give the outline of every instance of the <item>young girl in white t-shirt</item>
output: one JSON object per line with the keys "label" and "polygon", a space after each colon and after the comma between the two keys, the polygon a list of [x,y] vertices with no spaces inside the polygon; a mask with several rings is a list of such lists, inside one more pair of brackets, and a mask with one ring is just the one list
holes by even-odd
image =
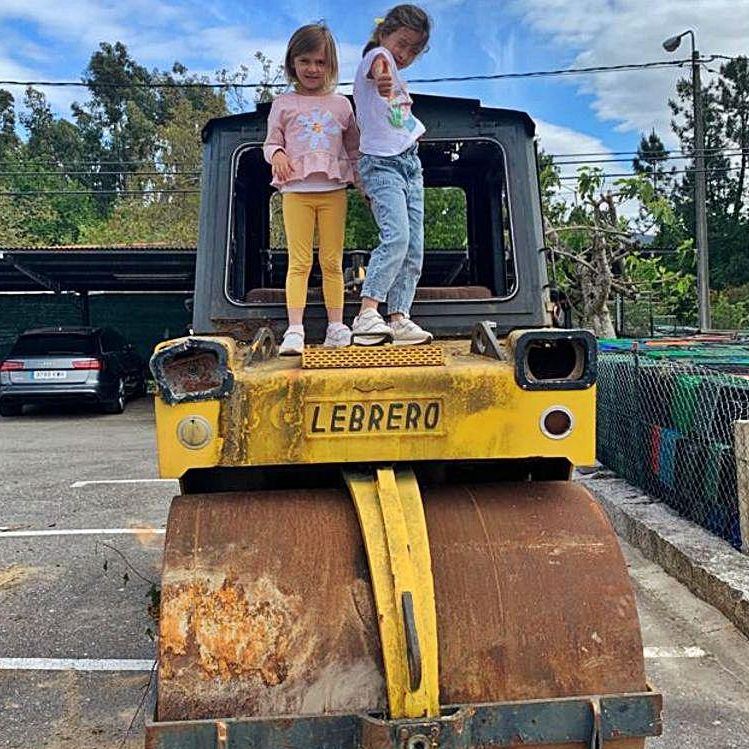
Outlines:
{"label": "young girl in white t-shirt", "polygon": [[[371,345],[391,342],[402,345],[429,343],[433,337],[408,318],[423,264],[423,236],[424,198],[422,170],[417,151],[417,141],[426,129],[411,111],[411,99],[399,71],[407,67],[428,45],[431,23],[426,13],[415,5],[397,5],[378,24],[365,50],[354,82],[354,97],[360,136],[359,175],[380,231],[380,244],[372,251],[361,293],[361,308],[352,325],[352,344]],[[387,301],[388,324],[378,312],[378,304]]]}

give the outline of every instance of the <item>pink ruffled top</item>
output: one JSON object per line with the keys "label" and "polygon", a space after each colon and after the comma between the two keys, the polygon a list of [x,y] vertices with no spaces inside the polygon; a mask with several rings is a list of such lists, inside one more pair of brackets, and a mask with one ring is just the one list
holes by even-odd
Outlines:
{"label": "pink ruffled top", "polygon": [[285,151],[293,169],[292,177],[284,182],[273,179],[272,185],[283,191],[294,191],[295,187],[304,190],[305,182],[331,186],[327,189],[336,189],[337,185],[343,187],[356,181],[355,168],[359,155],[359,134],[351,105],[347,98],[339,94],[331,94],[320,96],[308,96],[291,92],[279,96],[273,101],[268,120],[267,135],[264,145],[264,155],[269,164],[274,153],[280,149]]}

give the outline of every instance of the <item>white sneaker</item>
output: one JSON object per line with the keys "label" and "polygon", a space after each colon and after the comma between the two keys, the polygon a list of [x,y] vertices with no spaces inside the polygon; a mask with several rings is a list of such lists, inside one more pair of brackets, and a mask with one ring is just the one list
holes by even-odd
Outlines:
{"label": "white sneaker", "polygon": [[279,348],[279,356],[289,356],[300,355],[303,353],[304,345],[304,331],[301,332],[288,328],[284,334],[282,343]]}
{"label": "white sneaker", "polygon": [[426,344],[431,342],[433,338],[432,334],[424,330],[410,319],[405,317],[389,323],[393,333],[393,343],[396,345],[413,345]]}
{"label": "white sneaker", "polygon": [[351,345],[379,345],[393,341],[393,332],[376,309],[366,309],[354,318],[351,331]]}
{"label": "white sneaker", "polygon": [[344,324],[340,323],[339,324],[329,325],[326,332],[326,336],[322,346],[329,347],[343,347],[351,345],[351,329]]}

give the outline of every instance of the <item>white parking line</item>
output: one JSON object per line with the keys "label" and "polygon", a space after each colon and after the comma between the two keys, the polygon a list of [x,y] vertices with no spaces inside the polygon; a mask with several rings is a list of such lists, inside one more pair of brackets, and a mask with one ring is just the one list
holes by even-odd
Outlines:
{"label": "white parking line", "polygon": [[177,479],[151,478],[149,479],[133,479],[99,480],[91,480],[77,481],[70,485],[70,488],[80,488],[88,485],[107,484],[124,484],[147,483],[172,483],[177,484],[179,483]]}
{"label": "white parking line", "polygon": [[[152,660],[126,659],[84,659],[20,658],[0,658],[0,670],[60,671],[64,670],[87,671],[151,671],[156,663]],[[644,658],[697,658],[706,656],[707,652],[696,646],[685,646],[681,647],[644,647]]]}
{"label": "white parking line", "polygon": [[696,646],[682,646],[678,647],[644,647],[644,655],[646,659],[669,658],[698,658],[707,656],[707,652]]}
{"label": "white parking line", "polygon": [[152,528],[126,528],[104,529],[57,529],[35,530],[23,530],[0,532],[0,539],[7,538],[57,536],[88,535],[138,535],[138,536],[150,534],[157,535],[163,535],[166,529],[160,528]]}
{"label": "white parking line", "polygon": [[62,659],[40,658],[0,658],[0,670],[65,671],[63,670],[86,671],[151,671],[155,662],[151,660],[123,659]]}

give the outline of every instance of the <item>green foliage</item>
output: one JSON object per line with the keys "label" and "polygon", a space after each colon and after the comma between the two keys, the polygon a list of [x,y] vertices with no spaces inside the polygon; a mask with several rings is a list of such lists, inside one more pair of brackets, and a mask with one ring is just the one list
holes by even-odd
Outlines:
{"label": "green foliage", "polygon": [[153,160],[128,175],[124,188],[135,194],[125,194],[116,202],[106,220],[87,227],[83,234],[83,241],[94,244],[160,243],[175,245],[194,246],[197,242],[199,203],[198,187],[201,158],[200,132],[208,119],[226,114],[224,99],[200,88],[201,96],[190,95],[191,89],[167,89],[179,93],[170,95],[170,101],[165,106],[170,115],[155,130]]}
{"label": "green foliage", "polygon": [[[465,193],[462,189],[450,187],[446,188],[428,187],[425,191],[425,247],[430,250],[451,249],[459,249],[467,246],[467,226]],[[349,249],[371,249],[379,244],[379,233],[369,205],[360,192],[349,189],[348,194],[346,229],[344,239],[344,246]],[[271,200],[271,246],[279,248],[287,247],[282,222],[280,195],[275,194]]]}
{"label": "green foliage", "polygon": [[[615,293],[631,299],[649,298],[657,294],[674,310],[688,306],[694,298],[693,253],[691,242],[682,242],[678,251],[679,262],[667,265],[660,255],[654,254],[641,244],[641,239],[654,229],[674,226],[677,219],[668,196],[644,174],[618,180],[612,190],[605,189],[603,173],[599,168],[582,167],[578,170],[577,199],[573,205],[560,199],[549,186],[555,184],[548,174],[554,164],[541,165],[542,193],[545,197],[547,217],[551,217],[546,233],[551,252],[553,279],[565,293],[576,313],[579,324],[591,328],[600,335],[610,336],[613,332],[608,305]],[[620,213],[621,205],[632,200],[638,205],[638,215],[630,220]]]}
{"label": "green foliage", "polygon": [[378,246],[378,229],[368,203],[359,191],[349,190],[348,195],[348,202],[346,228],[344,243],[345,247],[351,249],[368,249]]}
{"label": "green foliage", "polygon": [[5,245],[27,246],[63,244],[69,244],[78,242],[85,227],[98,219],[94,201],[86,192],[86,186],[75,178],[66,174],[54,164],[42,164],[30,155],[28,144],[22,144],[3,161],[6,176],[0,176],[0,193],[7,193],[0,195],[0,231]]}
{"label": "green foliage", "polygon": [[666,168],[669,154],[660,138],[653,128],[648,136],[642,135],[637,154],[632,163],[635,173],[648,178],[656,191],[667,192],[672,179],[673,166],[670,171]]}
{"label": "green foliage", "polygon": [[712,323],[713,328],[721,330],[749,330],[749,298],[737,300],[729,290],[721,290],[719,291],[712,291],[710,296]]}
{"label": "green foliage", "polygon": [[463,189],[452,187],[427,187],[425,191],[425,217],[424,221],[425,247],[431,249],[461,249],[467,247],[467,212],[466,197]]}
{"label": "green foliage", "polygon": [[0,161],[3,160],[13,153],[19,147],[20,142],[16,133],[16,122],[15,101],[13,96],[8,90],[0,89]]}
{"label": "green foliage", "polygon": [[[747,173],[749,165],[749,62],[745,56],[740,56],[721,66],[718,77],[709,81],[702,91],[704,114],[708,233],[710,260],[710,287],[719,289],[749,281],[749,258],[746,249],[749,244],[749,223]],[[693,148],[692,80],[682,79],[677,83],[677,98],[669,103],[674,116],[672,127],[681,142],[682,150],[689,154]],[[694,174],[691,162],[682,180],[675,185],[672,197],[683,227],[683,236],[694,236]],[[738,155],[729,158],[728,152]]]}
{"label": "green foliage", "polygon": [[[91,57],[83,77],[90,95],[87,102],[72,105],[73,119],[56,118],[44,94],[30,87],[25,93],[23,109],[17,117],[13,96],[0,89],[0,154],[4,167],[0,186],[0,227],[5,245],[35,245],[79,243],[118,244],[140,242],[158,242],[194,245],[197,237],[198,193],[201,150],[200,131],[209,118],[228,114],[224,93],[202,86],[176,87],[172,84],[207,84],[208,78],[191,74],[178,62],[168,71],[148,70],[133,60],[124,44],[102,43]],[[25,139],[19,140],[15,131],[16,118],[26,131]]]}
{"label": "green foliage", "polygon": [[696,301],[695,256],[692,240],[686,240],[676,251],[676,263],[666,264],[662,256],[649,254],[647,250],[629,255],[625,260],[627,276],[637,290],[635,298],[652,300],[656,300],[662,313],[672,316],[682,324],[692,323],[697,317]]}

